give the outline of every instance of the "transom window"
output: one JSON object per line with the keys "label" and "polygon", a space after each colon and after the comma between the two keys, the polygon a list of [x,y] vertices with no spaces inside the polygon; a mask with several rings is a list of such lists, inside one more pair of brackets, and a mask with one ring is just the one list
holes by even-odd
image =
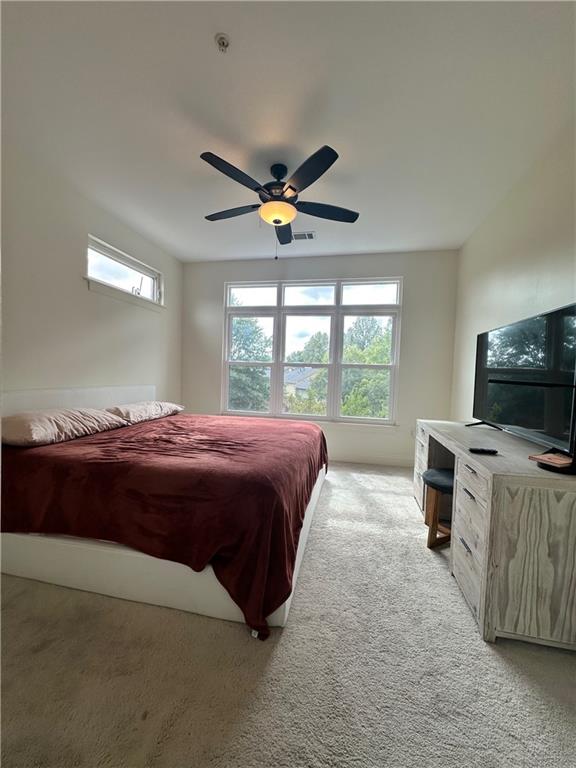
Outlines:
{"label": "transom window", "polygon": [[157,304],[162,304],[162,277],[161,273],[95,237],[89,236],[87,255],[87,277],[98,282]]}
{"label": "transom window", "polygon": [[222,391],[222,411],[247,415],[271,415],[281,417],[393,423],[395,416],[395,398],[399,351],[399,329],[402,279],[377,279],[303,282],[237,283],[226,285],[225,308],[224,373]]}

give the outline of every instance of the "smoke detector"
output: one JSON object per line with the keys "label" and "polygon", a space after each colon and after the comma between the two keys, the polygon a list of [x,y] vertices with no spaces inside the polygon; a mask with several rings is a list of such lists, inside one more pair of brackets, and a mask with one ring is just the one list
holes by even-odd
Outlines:
{"label": "smoke detector", "polygon": [[215,42],[218,49],[221,53],[227,53],[230,43],[229,37],[224,33],[219,33],[215,35]]}

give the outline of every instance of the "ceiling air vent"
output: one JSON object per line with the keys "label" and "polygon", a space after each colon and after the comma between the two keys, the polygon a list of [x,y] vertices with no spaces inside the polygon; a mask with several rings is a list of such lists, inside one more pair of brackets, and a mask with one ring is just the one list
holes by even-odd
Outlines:
{"label": "ceiling air vent", "polygon": [[315,232],[310,231],[308,232],[293,232],[293,240],[296,241],[308,240],[312,240],[316,239]]}

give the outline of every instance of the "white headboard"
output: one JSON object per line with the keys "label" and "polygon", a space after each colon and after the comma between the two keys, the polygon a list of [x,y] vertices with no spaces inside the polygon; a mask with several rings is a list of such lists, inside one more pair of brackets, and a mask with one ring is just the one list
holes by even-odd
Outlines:
{"label": "white headboard", "polygon": [[53,408],[79,408],[83,407],[102,408],[114,405],[156,399],[156,385],[135,385],[133,386],[112,386],[88,388],[48,389],[16,390],[2,392],[2,414],[6,416],[23,411]]}

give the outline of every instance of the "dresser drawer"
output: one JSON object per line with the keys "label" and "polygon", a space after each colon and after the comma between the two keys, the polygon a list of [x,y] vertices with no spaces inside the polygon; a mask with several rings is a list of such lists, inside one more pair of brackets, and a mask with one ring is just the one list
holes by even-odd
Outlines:
{"label": "dresser drawer", "polygon": [[414,496],[421,510],[423,510],[424,500],[424,486],[422,478],[422,470],[415,466],[414,475]]}
{"label": "dresser drawer", "polygon": [[425,428],[421,423],[417,423],[416,430],[416,438],[427,444],[428,440],[428,434]]}
{"label": "dresser drawer", "polygon": [[485,517],[474,514],[476,510],[471,509],[469,505],[463,506],[460,502],[460,494],[457,495],[454,514],[455,516],[454,524],[458,529],[468,545],[479,564],[483,563],[486,544],[485,525]]}
{"label": "dresser drawer", "polygon": [[422,472],[427,468],[428,460],[428,447],[423,443],[417,439],[416,441],[415,462],[415,466],[419,468]]}
{"label": "dresser drawer", "polygon": [[458,459],[457,480],[459,486],[466,487],[476,498],[481,500],[485,504],[488,502],[490,481],[488,476],[485,476],[477,466],[463,459]]}
{"label": "dresser drawer", "polygon": [[478,518],[485,519],[487,514],[487,502],[485,498],[478,493],[471,483],[463,481],[461,475],[459,475],[456,491],[458,502],[464,507],[468,508],[473,516]]}
{"label": "dresser drawer", "polygon": [[451,539],[452,557],[452,568],[454,576],[476,619],[478,620],[480,605],[481,569],[464,534],[458,530],[457,526],[454,526]]}
{"label": "dresser drawer", "polygon": [[470,484],[466,485],[460,481],[456,486],[456,504],[458,520],[462,522],[461,529],[465,526],[470,530],[475,531],[484,541],[487,523],[487,511],[486,502],[475,492],[471,490]]}

